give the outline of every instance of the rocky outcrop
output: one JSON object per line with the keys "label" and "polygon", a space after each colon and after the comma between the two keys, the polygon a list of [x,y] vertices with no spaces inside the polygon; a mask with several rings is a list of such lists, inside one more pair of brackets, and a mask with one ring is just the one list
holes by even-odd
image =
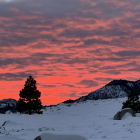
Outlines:
{"label": "rocky outcrop", "polygon": [[42,137],[38,136],[33,140],[41,140],[41,138]]}
{"label": "rocky outcrop", "polygon": [[120,110],[122,111],[117,112],[113,119],[114,120],[121,120],[124,115],[124,114],[128,112],[129,113],[134,117],[136,116],[135,113],[136,113],[133,109],[129,108],[125,108],[125,109]]}
{"label": "rocky outcrop", "polygon": [[117,112],[113,119],[114,120],[121,120],[120,113],[122,112],[118,111],[120,112]]}

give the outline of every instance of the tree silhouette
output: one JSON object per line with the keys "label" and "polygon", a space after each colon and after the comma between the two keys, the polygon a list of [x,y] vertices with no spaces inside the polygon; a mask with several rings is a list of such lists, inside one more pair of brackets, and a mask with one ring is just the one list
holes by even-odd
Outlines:
{"label": "tree silhouette", "polygon": [[137,95],[133,89],[131,89],[130,94],[129,93],[128,98],[126,102],[123,102],[123,104],[122,109],[126,108],[130,108],[134,110],[135,111],[137,112],[135,113],[139,113],[140,111],[140,105],[138,93]]}
{"label": "tree silhouette", "polygon": [[25,113],[31,115],[33,113],[37,113],[39,114],[43,112],[39,111],[42,109],[41,100],[39,99],[41,95],[41,92],[38,91],[36,85],[36,80],[33,79],[32,76],[29,76],[29,78],[27,78],[27,81],[25,81],[24,89],[20,90],[20,94],[19,95],[20,97],[17,104],[17,110],[21,113]]}

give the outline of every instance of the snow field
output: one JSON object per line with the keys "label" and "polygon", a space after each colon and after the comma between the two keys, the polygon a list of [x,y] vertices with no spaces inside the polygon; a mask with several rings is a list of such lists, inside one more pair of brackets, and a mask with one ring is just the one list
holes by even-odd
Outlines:
{"label": "snow field", "polygon": [[[13,137],[19,138],[25,140],[34,140],[35,137],[43,133],[64,134],[71,134],[80,135],[84,137],[88,140],[104,140],[102,139],[113,140],[139,140],[140,130],[140,114],[136,114],[136,117],[132,117],[128,112],[123,118],[123,120],[113,120],[114,115],[119,111],[120,111],[122,106],[122,102],[126,101],[128,98],[117,98],[119,99],[97,100],[96,101],[90,100],[86,101],[86,102],[70,104],[60,104],[56,107],[49,107],[43,111],[43,115],[39,114],[30,115],[22,114],[23,115],[15,114],[0,114],[0,140],[8,140]],[[18,140],[17,138],[13,140]],[[4,125],[5,120],[6,122]]]}

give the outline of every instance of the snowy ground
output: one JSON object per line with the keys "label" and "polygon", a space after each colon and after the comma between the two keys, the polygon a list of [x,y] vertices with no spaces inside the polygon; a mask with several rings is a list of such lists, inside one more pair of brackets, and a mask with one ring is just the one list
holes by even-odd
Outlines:
{"label": "snowy ground", "polygon": [[[121,109],[123,100],[124,102],[128,98],[120,98],[116,99],[101,100],[93,101],[88,101],[81,103],[75,103],[70,106],[68,106],[61,104],[56,107],[50,107],[43,111],[43,115],[28,115],[22,114],[24,115],[14,114],[0,114],[0,140],[34,140],[35,137],[43,133],[64,134],[76,134],[80,135],[84,137],[88,140],[101,140],[105,139],[110,140],[139,140],[140,130],[140,113],[135,117],[133,117],[128,114],[124,115],[123,120],[113,120],[114,115]],[[6,121],[7,121],[3,127],[2,124]]]}

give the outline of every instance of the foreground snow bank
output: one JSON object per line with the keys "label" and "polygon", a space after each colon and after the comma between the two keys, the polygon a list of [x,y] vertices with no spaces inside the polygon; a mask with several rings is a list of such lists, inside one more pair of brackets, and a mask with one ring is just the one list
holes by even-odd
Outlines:
{"label": "foreground snow bank", "polygon": [[0,136],[0,140],[23,140],[23,139],[10,136]]}
{"label": "foreground snow bank", "polygon": [[83,137],[79,135],[62,135],[47,133],[43,133],[41,136],[41,140],[88,140]]}

